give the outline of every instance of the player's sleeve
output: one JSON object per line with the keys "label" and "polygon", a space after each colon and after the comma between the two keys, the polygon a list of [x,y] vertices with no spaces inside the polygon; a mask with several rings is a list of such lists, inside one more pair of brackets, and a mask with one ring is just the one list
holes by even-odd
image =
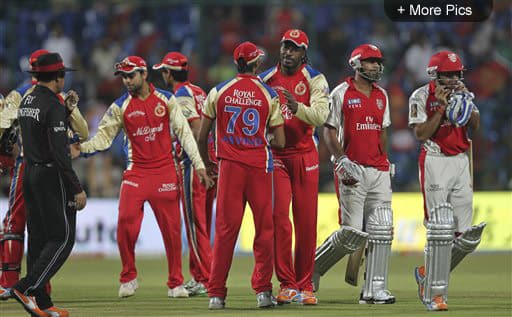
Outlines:
{"label": "player's sleeve", "polygon": [[329,126],[333,128],[338,129],[342,124],[342,111],[343,99],[342,101],[343,96],[340,94],[338,90],[334,90],[330,95],[329,102],[329,113],[325,123],[325,125]]}
{"label": "player's sleeve", "polygon": [[411,126],[415,124],[426,122],[428,118],[426,111],[426,103],[428,95],[428,86],[419,88],[413,92],[409,99],[409,108],[408,125]]}
{"label": "player's sleeve", "polygon": [[179,108],[176,103],[176,99],[173,95],[169,100],[167,104],[169,112],[171,126],[173,129],[173,131],[178,138],[181,145],[189,157],[193,164],[194,168],[199,169],[204,169],[205,166],[202,160],[195,140],[191,129],[185,117]]}
{"label": "player's sleeve", "polygon": [[123,122],[121,108],[114,102],[108,109],[101,120],[98,129],[97,133],[88,141],[81,144],[81,155],[87,157],[95,154],[98,152],[108,150],[111,146],[113,141],[120,131],[123,126]]}
{"label": "player's sleeve", "polygon": [[78,136],[80,141],[85,141],[89,136],[88,125],[86,120],[85,120],[77,106],[75,106],[71,112],[69,118],[71,128]]}
{"label": "player's sleeve", "polygon": [[391,125],[390,112],[389,98],[387,93],[384,89],[383,92],[385,96],[385,107],[383,121],[383,128],[386,128],[390,126]]}
{"label": "player's sleeve", "polygon": [[298,109],[295,116],[301,120],[313,126],[320,126],[324,124],[329,114],[329,89],[328,84],[323,74],[319,74],[310,80],[310,106],[308,107],[302,103],[298,103]]}
{"label": "player's sleeve", "polygon": [[216,100],[217,92],[216,88],[212,88],[207,97],[204,104],[203,113],[207,118],[212,119],[212,120],[216,118]]}
{"label": "player's sleeve", "polygon": [[16,120],[19,107],[22,99],[22,95],[16,90],[12,90],[7,96],[4,100],[4,104],[0,114],[0,129],[6,129],[11,127],[12,123]]}
{"label": "player's sleeve", "polygon": [[270,115],[269,122],[268,124],[271,129],[275,128],[284,124],[284,120],[282,114],[280,110],[280,104],[279,97],[277,96],[271,99],[270,108]]}
{"label": "player's sleeve", "polygon": [[65,187],[70,189],[72,194],[75,195],[83,191],[77,176],[72,168],[70,152],[68,141],[67,130],[68,128],[65,108],[59,105],[50,107],[48,113],[48,124],[47,133],[51,152],[61,175],[65,184]]}
{"label": "player's sleeve", "polygon": [[200,116],[197,111],[195,99],[185,87],[183,87],[177,91],[175,96],[177,104],[185,118],[190,122],[197,119],[200,119]]}

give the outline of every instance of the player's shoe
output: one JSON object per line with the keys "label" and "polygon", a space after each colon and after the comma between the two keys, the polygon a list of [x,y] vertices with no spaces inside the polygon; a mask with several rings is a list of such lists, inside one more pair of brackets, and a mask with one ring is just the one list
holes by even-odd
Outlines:
{"label": "player's shoe", "polygon": [[196,283],[192,288],[187,289],[185,285],[185,287],[187,290],[189,294],[189,296],[203,296],[207,295],[207,289],[203,283],[197,282]]}
{"label": "player's shoe", "polygon": [[196,279],[192,279],[188,281],[184,284],[184,287],[190,294],[190,290],[194,288],[198,283],[198,282],[194,280]]}
{"label": "player's shoe", "polygon": [[67,310],[52,306],[52,307],[45,309],[44,312],[45,312],[51,317],[67,317],[69,316],[69,312]]}
{"label": "player's shoe", "polygon": [[318,299],[315,294],[311,291],[302,291],[299,296],[300,296],[299,303],[303,305],[317,305],[318,301]]}
{"label": "player's shoe", "polygon": [[21,304],[26,311],[32,316],[41,317],[50,317],[50,315],[44,311],[39,308],[34,298],[30,296],[27,296],[17,290],[13,288],[11,290],[12,297]]}
{"label": "player's shoe", "polygon": [[437,295],[432,299],[431,303],[426,303],[425,305],[428,311],[446,311],[448,310],[448,306],[442,295]]}
{"label": "player's shoe", "polygon": [[168,297],[175,298],[188,298],[189,296],[189,292],[185,289],[186,288],[182,285],[176,287],[171,289],[170,287],[168,290]]}
{"label": "player's shoe", "polygon": [[9,288],[5,288],[1,286],[0,287],[0,300],[6,300],[12,297],[11,293],[11,289]]}
{"label": "player's shoe", "polygon": [[274,304],[271,291],[263,291],[265,292],[260,292],[256,294],[257,304],[258,307],[261,308],[270,308],[274,306]]}
{"label": "player's shoe", "polygon": [[359,304],[394,304],[396,300],[394,296],[387,290],[378,290],[373,297],[369,298],[364,298],[362,292],[360,295]]}
{"label": "player's shoe", "polygon": [[139,286],[138,285],[137,279],[134,279],[126,283],[122,283],[119,289],[118,297],[123,298],[129,297],[135,295],[135,293]]}
{"label": "player's shoe", "polygon": [[425,304],[424,299],[424,291],[425,271],[425,267],[423,266],[419,266],[414,269],[414,273],[416,282],[418,286],[418,296],[420,300],[423,304]]}
{"label": "player's shoe", "polygon": [[298,291],[294,289],[288,288],[284,288],[283,290],[282,288],[276,298],[277,303],[281,305],[282,304],[288,304],[292,302],[293,301],[297,301],[300,295]]}
{"label": "player's shoe", "polygon": [[219,297],[210,297],[208,309],[211,310],[215,310],[224,309],[225,307],[225,301],[223,298]]}

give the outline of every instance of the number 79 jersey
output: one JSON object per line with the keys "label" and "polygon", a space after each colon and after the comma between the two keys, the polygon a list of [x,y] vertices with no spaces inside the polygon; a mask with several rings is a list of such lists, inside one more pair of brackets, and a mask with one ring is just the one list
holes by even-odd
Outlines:
{"label": "number 79 jersey", "polygon": [[234,161],[258,168],[264,168],[268,171],[273,171],[272,155],[267,137],[270,130],[284,124],[279,107],[279,101],[277,93],[254,75],[238,74],[236,77],[213,88],[208,95],[204,106],[203,115],[211,120],[216,119],[216,158]]}

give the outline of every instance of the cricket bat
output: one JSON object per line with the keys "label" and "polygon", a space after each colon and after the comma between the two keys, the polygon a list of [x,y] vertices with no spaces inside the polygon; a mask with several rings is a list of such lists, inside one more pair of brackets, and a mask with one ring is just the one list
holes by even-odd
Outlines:
{"label": "cricket bat", "polygon": [[359,271],[362,264],[363,263],[362,258],[366,245],[366,243],[354,252],[350,254],[347,264],[345,276],[345,279],[346,283],[351,284],[349,285],[357,286],[358,282]]}

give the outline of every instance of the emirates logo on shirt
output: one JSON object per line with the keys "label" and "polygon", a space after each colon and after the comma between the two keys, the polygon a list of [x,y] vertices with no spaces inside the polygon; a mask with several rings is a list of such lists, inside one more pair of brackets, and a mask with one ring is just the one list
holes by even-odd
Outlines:
{"label": "emirates logo on shirt", "polygon": [[371,116],[366,116],[365,121],[367,122],[363,123],[356,123],[356,130],[359,131],[372,130],[376,131],[380,131],[382,128],[381,124],[377,123],[374,123],[374,118]]}

